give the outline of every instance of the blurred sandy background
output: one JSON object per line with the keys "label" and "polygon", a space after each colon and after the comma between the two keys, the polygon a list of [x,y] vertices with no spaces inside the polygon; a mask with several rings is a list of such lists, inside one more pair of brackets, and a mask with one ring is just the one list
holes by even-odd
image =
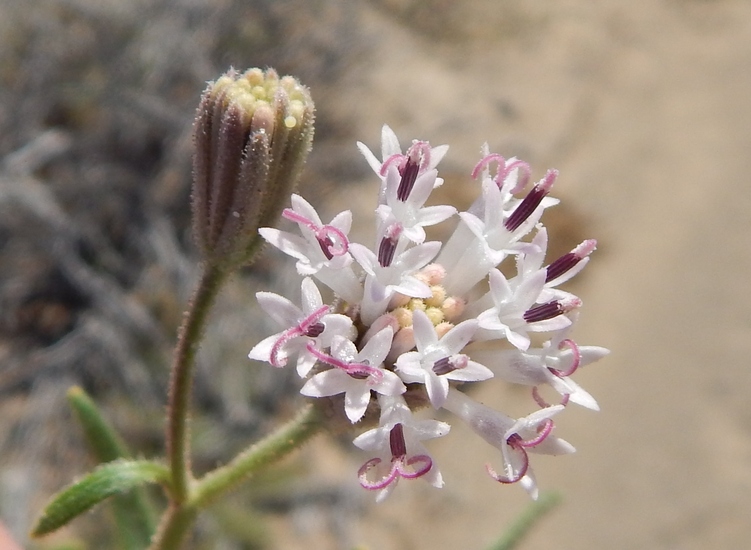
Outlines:
{"label": "blurred sandy background", "polygon": [[[612,355],[576,377],[600,402],[599,414],[571,406],[558,423],[558,433],[576,445],[578,454],[558,459],[539,457],[533,462],[541,487],[561,490],[566,501],[525,541],[521,548],[636,549],[745,548],[751,535],[751,404],[750,339],[751,197],[751,3],[741,0],[636,0],[631,2],[450,0],[172,1],[0,0],[0,518],[22,540],[45,497],[88,467],[80,438],[66,411],[63,392],[75,382],[92,392],[135,448],[150,456],[159,452],[165,359],[195,272],[188,220],[190,120],[204,82],[232,66],[269,66],[298,75],[311,89],[319,114],[316,141],[301,191],[316,205],[333,211],[353,205],[375,185],[353,142],[377,146],[381,124],[389,123],[406,142],[413,137],[452,145],[443,170],[459,200],[466,200],[479,145],[528,160],[539,178],[549,166],[562,171],[554,193],[564,203],[546,215],[557,250],[567,250],[584,238],[596,237],[601,245],[574,288],[585,303],[576,341],[610,347]],[[497,459],[490,448],[455,424],[453,434],[433,446],[448,485],[441,491],[405,482],[383,506],[357,491],[354,473],[362,460],[347,443],[321,438],[288,466],[309,473],[276,493],[234,496],[239,507],[252,506],[266,527],[267,548],[485,549],[527,503],[522,488],[495,485],[484,473],[483,462]],[[208,338],[196,390],[198,468],[224,460],[292,408],[278,396],[295,394],[299,381],[249,367],[244,354],[268,329],[254,308],[254,291],[296,283],[292,263],[271,254],[229,288]],[[248,519],[217,509],[202,522],[196,548],[258,548],[239,526]],[[518,416],[530,411],[527,393],[497,387],[480,392],[482,400]],[[102,511],[92,514],[40,548],[99,533]]]}

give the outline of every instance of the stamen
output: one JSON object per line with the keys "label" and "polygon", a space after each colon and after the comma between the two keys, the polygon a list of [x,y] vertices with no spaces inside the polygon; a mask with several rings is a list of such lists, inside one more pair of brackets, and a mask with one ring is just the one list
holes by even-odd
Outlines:
{"label": "stamen", "polygon": [[420,166],[417,162],[415,162],[410,155],[401,172],[401,179],[397,191],[397,199],[403,202],[407,200],[413,188],[419,172]]}
{"label": "stamen", "polygon": [[535,306],[529,309],[524,313],[523,318],[527,323],[531,323],[551,319],[560,315],[564,312],[560,302],[557,300],[553,300],[553,301],[543,304]]}
{"label": "stamen", "polygon": [[549,192],[558,174],[557,170],[549,170],[543,180],[534,186],[530,192],[522,201],[504,223],[507,230],[511,232],[515,231],[537,208],[543,199]]}
{"label": "stamen", "polygon": [[572,339],[566,339],[561,342],[558,349],[562,349],[567,346],[572,350],[573,359],[570,367],[564,371],[548,367],[552,373],[561,378],[571,376],[579,367],[581,359],[581,354],[578,346]]}
{"label": "stamen", "polygon": [[378,259],[379,263],[382,267],[386,267],[390,266],[393,260],[400,235],[402,234],[403,228],[401,224],[397,223],[390,226],[387,230],[380,244],[378,254]]}
{"label": "stamen", "polygon": [[562,256],[556,260],[547,267],[546,283],[559,277],[577,265],[580,261],[588,256],[595,248],[597,241],[592,239],[584,241],[570,252]]}
{"label": "stamen", "polygon": [[402,423],[396,423],[390,431],[390,446],[392,457],[392,459],[398,459],[406,456],[406,443],[404,438],[403,427]]}
{"label": "stamen", "polygon": [[465,368],[469,361],[468,357],[463,354],[458,354],[450,357],[445,357],[435,362],[432,368],[437,375],[444,375],[459,369]]}
{"label": "stamen", "polygon": [[306,336],[314,338],[320,335],[325,329],[325,325],[321,322],[317,322],[309,327],[304,333]]}
{"label": "stamen", "polygon": [[[295,337],[304,336],[315,337],[321,334],[326,326],[319,321],[322,317],[331,311],[331,307],[327,305],[323,305],[301,321],[296,325],[283,332],[273,345],[270,354],[269,362],[276,367],[282,367],[286,365],[286,360],[279,359],[279,355],[284,345]],[[319,334],[308,334],[309,331],[316,332],[320,324],[321,328]]]}
{"label": "stamen", "polygon": [[533,307],[529,309],[524,313],[523,318],[527,323],[531,323],[551,319],[560,315],[568,312],[581,306],[581,300],[575,297],[571,297],[561,300],[555,300],[539,305]]}

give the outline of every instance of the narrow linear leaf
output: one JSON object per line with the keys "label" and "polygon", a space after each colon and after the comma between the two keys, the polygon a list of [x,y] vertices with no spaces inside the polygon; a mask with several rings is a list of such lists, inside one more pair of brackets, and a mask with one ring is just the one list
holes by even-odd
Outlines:
{"label": "narrow linear leaf", "polygon": [[130,454],[125,443],[116,431],[104,417],[92,399],[79,386],[73,386],[68,390],[67,395],[68,402],[82,427],[87,441],[91,448],[98,462],[108,462],[122,458],[128,458]]}
{"label": "narrow linear leaf", "polygon": [[119,460],[101,466],[80,480],[57,494],[47,506],[31,533],[35,537],[43,536],[61,527],[95,505],[113,495],[126,492],[134,488],[151,483],[167,483],[170,476],[165,465],[150,461],[135,461]]}
{"label": "narrow linear leaf", "polygon": [[[119,459],[132,458],[126,444],[114,428],[106,419],[90,396],[81,387],[73,386],[67,391],[67,399],[84,432],[85,437],[97,461],[104,464]],[[145,487],[139,487],[127,494],[116,495],[111,502],[118,531],[119,547],[125,550],[140,550],[147,547],[156,528],[156,512]]]}
{"label": "narrow linear leaf", "polygon": [[560,494],[556,492],[545,492],[540,494],[539,499],[529,504],[526,509],[522,512],[496,543],[491,546],[488,550],[510,550],[515,549],[526,535],[549,513],[562,502],[562,498]]}

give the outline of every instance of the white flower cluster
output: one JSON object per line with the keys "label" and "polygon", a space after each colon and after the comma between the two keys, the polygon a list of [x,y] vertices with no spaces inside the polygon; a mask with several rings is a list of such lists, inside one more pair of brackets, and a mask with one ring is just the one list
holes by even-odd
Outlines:
{"label": "white flower cluster", "polygon": [[[569,377],[579,368],[608,354],[605,348],[577,345],[568,335],[582,301],[557,287],[583,269],[597,243],[588,240],[546,266],[547,231],[539,222],[544,209],[559,202],[547,196],[558,172],[551,170],[521,198],[516,197],[528,186],[530,167],[516,158],[506,159],[483,148],[483,157],[471,175],[481,181],[481,195],[467,212],[461,212],[456,230],[447,242],[427,242],[424,228],[452,218],[458,212],[452,206],[424,206],[432,190],[443,183],[435,168],[449,148],[415,140],[404,154],[392,129],[383,126],[381,161],[362,142],[357,144],[381,182],[376,212],[377,228],[373,248],[348,240],[353,214],[345,210],[325,225],[313,207],[296,194],[282,216],[298,225],[299,234],[268,228],[259,230],[268,242],[297,260],[297,269],[303,278],[301,307],[276,293],[258,292],[260,306],[283,328],[251,349],[249,357],[281,368],[295,354],[298,374],[306,380],[300,393],[317,398],[344,394],[345,414],[353,424],[360,421],[374,398],[380,408],[380,426],[355,438],[354,444],[372,455],[357,473],[362,487],[378,491],[379,502],[391,492],[400,478],[424,478],[437,488],[443,485],[441,473],[421,441],[448,434],[449,424],[435,420],[419,420],[413,417],[410,396],[420,395],[436,409],[445,408],[467,423],[478,434],[501,451],[503,466],[500,474],[487,465],[488,473],[500,483],[520,482],[535,499],[538,492],[527,453],[563,454],[575,451],[570,444],[554,435],[552,417],[562,411],[569,401],[597,411],[597,402]],[[516,420],[474,401],[456,386],[494,378],[530,386],[539,410]],[[536,389],[546,383],[563,396],[559,405],[547,404]],[[516,273],[509,278],[496,267],[510,254],[516,257]],[[330,305],[324,304],[315,280],[331,289],[336,298]],[[534,230],[534,237],[528,242],[521,239]]]}

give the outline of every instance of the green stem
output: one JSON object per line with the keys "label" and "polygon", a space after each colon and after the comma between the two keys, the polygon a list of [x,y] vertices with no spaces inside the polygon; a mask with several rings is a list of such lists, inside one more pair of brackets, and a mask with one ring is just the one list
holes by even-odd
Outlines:
{"label": "green stem", "polygon": [[251,446],[236,457],[229,463],[209,473],[203,478],[196,482],[192,496],[191,503],[197,507],[203,507],[219,496],[235,487],[245,478],[255,473],[259,470],[277,461],[299,447],[322,429],[323,425],[318,410],[310,403],[298,412],[297,416],[260,441]]}
{"label": "green stem", "polygon": [[188,425],[192,383],[192,374],[196,353],[209,311],[225,278],[226,272],[212,263],[207,263],[180,329],[171,372],[166,440],[167,444],[167,454],[172,477],[172,488],[171,499],[174,504],[180,504],[188,500],[189,486],[191,481]]}
{"label": "green stem", "polygon": [[163,516],[162,521],[148,550],[176,550],[180,548],[193,524],[197,514],[198,510],[194,507],[188,505],[175,503],[173,502]]}

